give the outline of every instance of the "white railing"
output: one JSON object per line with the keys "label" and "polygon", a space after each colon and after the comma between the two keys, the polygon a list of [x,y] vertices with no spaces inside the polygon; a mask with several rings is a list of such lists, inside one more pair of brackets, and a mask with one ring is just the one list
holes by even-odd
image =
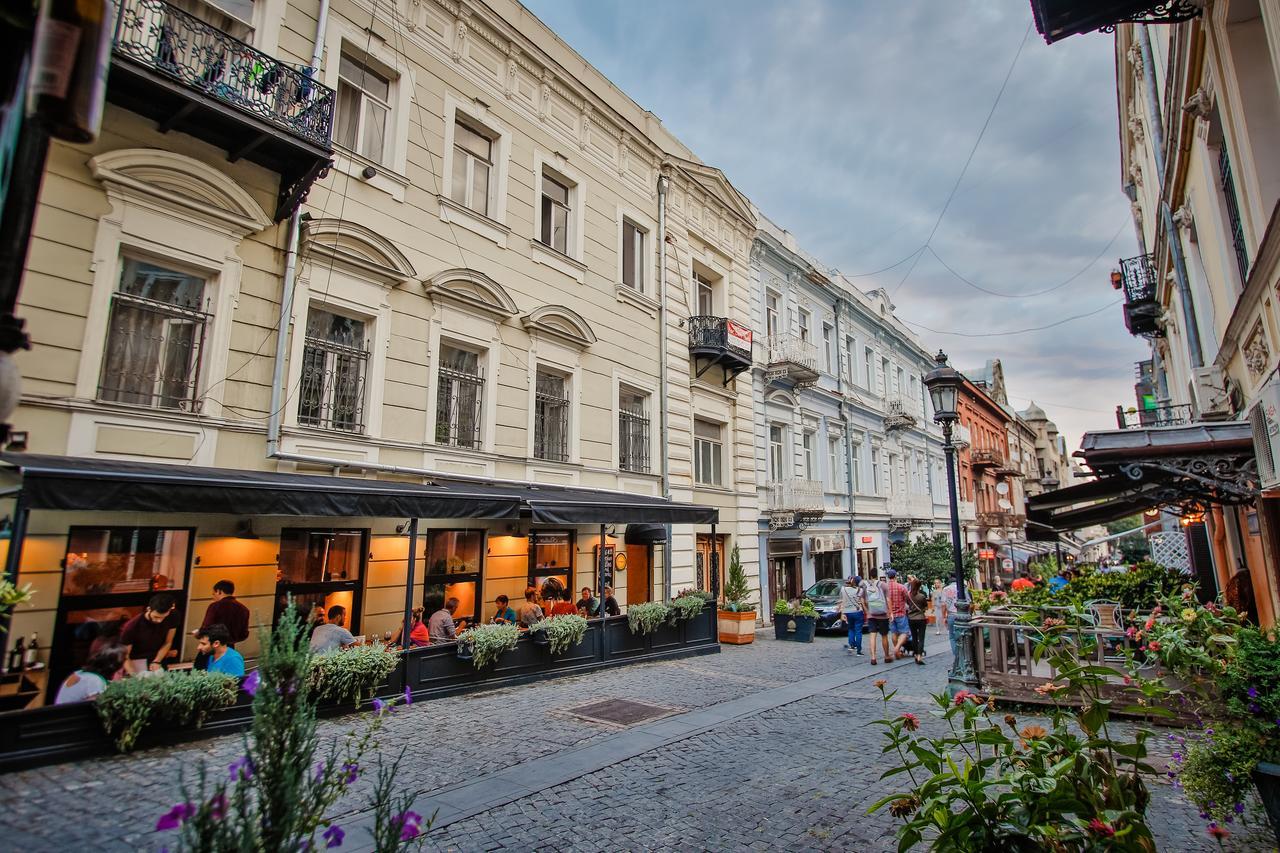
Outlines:
{"label": "white railing", "polygon": [[767,487],[768,512],[825,512],[825,490],[822,482],[807,480],[794,479],[769,483]]}
{"label": "white railing", "polygon": [[971,444],[971,433],[967,426],[957,422],[953,427],[953,443],[959,448],[968,448]]}
{"label": "white railing", "polygon": [[932,498],[928,495],[911,495],[893,495],[888,498],[887,504],[888,512],[891,518],[931,519],[934,514]]}
{"label": "white railing", "polygon": [[768,364],[772,365],[789,364],[797,365],[812,371],[817,371],[818,361],[818,347],[812,342],[803,340],[791,335],[774,335],[767,338],[768,357]]}

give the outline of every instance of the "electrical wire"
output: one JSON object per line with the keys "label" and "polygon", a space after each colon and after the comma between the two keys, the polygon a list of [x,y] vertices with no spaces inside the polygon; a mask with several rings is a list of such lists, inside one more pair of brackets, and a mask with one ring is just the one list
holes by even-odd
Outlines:
{"label": "electrical wire", "polygon": [[1001,337],[1046,330],[1076,320],[1094,316],[1121,303],[1122,299],[1118,299],[1093,311],[1065,318],[1046,325],[1016,330],[976,333],[939,330],[909,320],[901,319],[903,323],[919,328],[934,334],[938,334],[972,338]]}

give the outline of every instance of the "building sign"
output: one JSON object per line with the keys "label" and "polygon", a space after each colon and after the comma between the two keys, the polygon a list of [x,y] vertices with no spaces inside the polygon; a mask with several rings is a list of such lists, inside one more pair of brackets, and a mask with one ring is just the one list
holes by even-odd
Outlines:
{"label": "building sign", "polygon": [[995,559],[995,549],[980,549],[978,553],[979,559],[988,560]]}
{"label": "building sign", "polygon": [[870,544],[874,542],[873,537],[869,536],[862,536],[860,540],[862,544]]}
{"label": "building sign", "polygon": [[726,322],[727,343],[749,351],[752,349],[753,335],[752,331],[746,327],[731,320]]}
{"label": "building sign", "polygon": [[1002,561],[1002,570],[1012,570],[1014,567],[1014,561],[1010,558],[1004,558]]}

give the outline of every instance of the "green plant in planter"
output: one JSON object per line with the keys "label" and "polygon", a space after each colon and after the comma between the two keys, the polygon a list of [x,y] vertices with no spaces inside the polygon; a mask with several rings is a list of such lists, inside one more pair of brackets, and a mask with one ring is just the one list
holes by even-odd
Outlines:
{"label": "green plant in planter", "polygon": [[673,624],[680,621],[686,621],[699,615],[705,608],[707,601],[699,596],[681,596],[671,600],[669,616]]}
{"label": "green plant in planter", "polygon": [[789,602],[785,599],[781,599],[774,605],[773,614],[776,616],[788,616],[793,615],[793,611]]}
{"label": "green plant in planter", "polygon": [[202,671],[174,671],[145,676],[136,676],[110,682],[97,699],[95,707],[105,731],[115,738],[117,748],[123,753],[132,750],[139,736],[151,727],[162,723],[177,727],[202,724],[208,713],[235,704],[239,684],[236,678],[225,674]]}
{"label": "green plant in planter", "polygon": [[754,603],[750,600],[751,592],[740,559],[739,547],[735,545],[732,550],[723,595],[723,609],[732,612],[745,612],[754,611]]}
{"label": "green plant in planter", "polygon": [[508,624],[481,624],[468,629],[458,635],[457,642],[471,646],[472,664],[477,670],[493,665],[504,653],[516,648],[519,638],[519,626]]}
{"label": "green plant in planter", "polygon": [[399,663],[399,655],[379,642],[368,645],[360,645],[317,656],[312,658],[310,675],[311,685],[317,699],[323,701],[351,701],[357,708],[366,699],[372,698],[378,686],[384,682]]}
{"label": "green plant in planter", "polygon": [[627,616],[629,628],[633,634],[647,635],[652,633],[669,619],[670,608],[662,602],[648,602],[628,606]]}
{"label": "green plant in planter", "polygon": [[530,626],[530,632],[544,630],[549,641],[549,650],[552,655],[559,655],[571,647],[581,642],[585,635],[588,625],[587,618],[574,614],[564,614],[539,620]]}
{"label": "green plant in planter", "polygon": [[810,617],[817,618],[818,612],[812,601],[807,598],[801,598],[793,611],[793,615],[804,617]]}
{"label": "green plant in planter", "polygon": [[676,598],[695,597],[702,599],[705,603],[714,603],[716,599],[714,595],[707,591],[687,588],[677,593]]}
{"label": "green plant in planter", "polygon": [[[7,579],[0,579],[0,616],[9,612],[18,605],[28,602],[32,597],[34,593],[29,583],[19,587]],[[0,634],[7,632],[7,626],[0,626]]]}

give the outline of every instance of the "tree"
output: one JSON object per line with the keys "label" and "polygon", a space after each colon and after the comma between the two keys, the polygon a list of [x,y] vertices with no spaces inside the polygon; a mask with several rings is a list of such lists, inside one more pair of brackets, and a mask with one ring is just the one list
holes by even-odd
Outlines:
{"label": "tree", "polygon": [[724,610],[745,612],[753,609],[753,603],[749,600],[751,595],[749,585],[741,564],[738,545],[735,545],[731,553],[727,576],[723,594],[725,603]]}
{"label": "tree", "polygon": [[1122,537],[1116,541],[1116,546],[1120,553],[1122,559],[1127,563],[1136,563],[1150,557],[1150,550],[1147,540],[1143,532],[1144,523],[1141,515],[1134,515],[1106,524],[1107,532],[1112,535],[1124,532],[1131,531],[1133,535]]}
{"label": "tree", "polygon": [[[919,578],[927,585],[932,585],[934,580],[941,579],[945,585],[955,579],[954,562],[951,540],[945,534],[937,534],[932,537],[892,544],[890,548],[891,565],[902,579],[911,574]],[[966,581],[972,581],[977,569],[977,560],[973,553],[967,550],[962,553]]]}

